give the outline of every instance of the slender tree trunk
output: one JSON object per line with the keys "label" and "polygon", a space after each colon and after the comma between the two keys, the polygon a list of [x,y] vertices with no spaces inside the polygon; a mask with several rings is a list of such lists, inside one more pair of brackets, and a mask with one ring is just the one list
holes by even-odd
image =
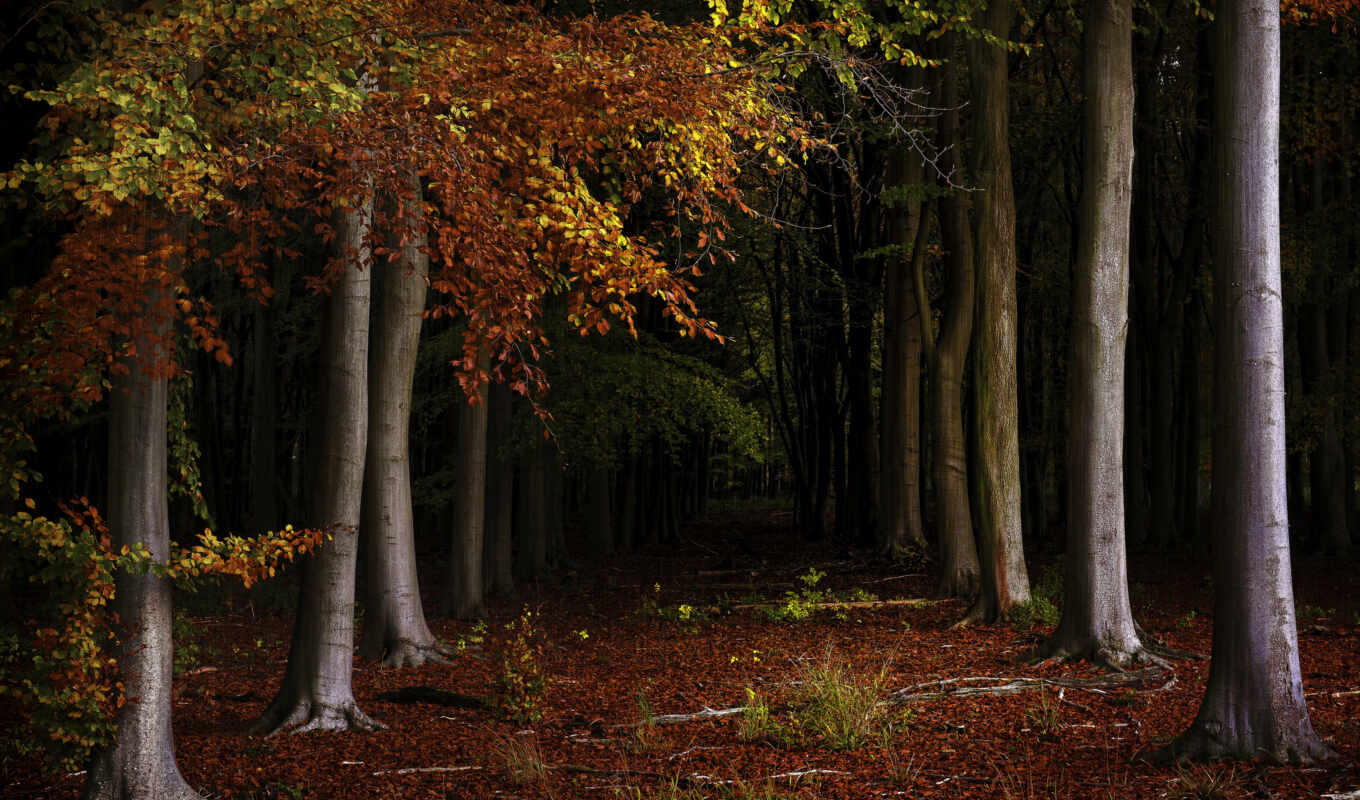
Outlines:
{"label": "slender tree trunk", "polygon": [[604,467],[598,467],[591,470],[588,478],[587,499],[586,537],[591,557],[605,557],[614,551],[614,535],[611,517],[611,494],[610,489],[612,482],[610,470]]}
{"label": "slender tree trunk", "polygon": [[[925,538],[921,503],[920,452],[921,429],[920,404],[922,345],[922,326],[912,267],[918,245],[925,243],[917,234],[924,222],[923,203],[914,203],[911,209],[903,196],[894,207],[884,208],[889,244],[902,247],[902,254],[889,258],[885,273],[885,300],[883,332],[883,374],[880,429],[882,462],[879,477],[879,518],[877,542],[879,552],[888,555],[904,552],[910,547],[924,548]],[[921,184],[924,173],[920,159],[906,153],[891,152],[886,175],[892,189]],[[908,243],[913,243],[911,253],[907,252]]]}
{"label": "slender tree trunk", "polygon": [[[113,745],[97,755],[89,771],[85,795],[93,800],[198,800],[199,796],[183,779],[175,762],[171,722],[173,649],[171,588],[169,579],[149,573],[119,571],[115,579],[115,607],[125,628],[120,644],[119,663],[126,701],[117,716],[117,731]],[[169,557],[169,523],[167,473],[167,380],[153,361],[165,356],[161,343],[168,332],[168,323],[152,323],[157,325],[140,343],[141,362],[125,361],[129,374],[114,376],[110,392],[108,522],[114,547],[144,544],[158,563]]]}
{"label": "slender tree trunk", "polygon": [[298,608],[284,681],[276,697],[254,727],[263,732],[354,729],[371,730],[382,727],[357,707],[352,691],[355,579],[367,436],[368,410],[367,361],[371,283],[368,240],[373,210],[371,189],[359,207],[336,213],[336,236],[341,252],[342,270],[325,303],[320,359],[320,407],[315,449],[315,471],[311,487],[311,521],[332,537],[303,562]]}
{"label": "slender tree trunk", "polygon": [[488,594],[503,594],[514,590],[513,561],[514,463],[501,452],[509,440],[512,410],[512,391],[505,383],[492,383],[488,391],[486,522],[486,539],[484,543],[483,573]]}
{"label": "slender tree trunk", "polygon": [[[478,619],[485,616],[484,602],[483,551],[485,542],[487,498],[488,386],[485,380],[477,384],[475,396],[470,396],[459,414],[454,519],[451,542],[451,568],[444,594],[444,608],[449,615],[459,619]],[[489,365],[489,353],[483,348],[479,354],[479,368],[485,371]]]}
{"label": "slender tree trunk", "polygon": [[522,580],[536,580],[547,575],[548,569],[545,483],[541,461],[536,450],[522,456],[519,460],[519,473],[515,520],[515,530],[518,542],[516,565],[517,577]]}
{"label": "slender tree trunk", "polygon": [[1129,236],[1133,149],[1133,88],[1131,54],[1132,0],[1095,0],[1087,6],[1084,30],[1085,159],[1078,261],[1074,279],[1073,328],[1074,356],[1070,372],[1071,418],[1068,441],[1068,514],[1063,614],[1056,632],[1038,650],[1039,657],[1088,658],[1116,669],[1147,657],[1132,617],[1128,594],[1125,538],[1123,465],[1125,344],[1128,326]]}
{"label": "slender tree trunk", "polygon": [[444,660],[444,654],[427,624],[421,602],[416,564],[410,472],[409,429],[413,385],[426,292],[428,266],[418,184],[413,181],[414,199],[404,200],[412,227],[397,262],[375,264],[372,269],[373,295],[368,361],[369,412],[360,535],[365,565],[364,613],[360,652],[363,658],[381,659],[386,666],[399,667]]}
{"label": "slender tree trunk", "polygon": [[[974,259],[966,193],[956,190],[942,195],[938,208],[941,237],[946,251],[947,282],[938,341],[931,355],[930,403],[932,410],[933,456],[940,552],[939,594],[949,597],[971,598],[978,590],[980,568],[973,529],[968,486],[967,442],[963,416],[963,379],[972,331],[974,308]],[[959,127],[958,67],[948,67],[943,86],[943,112],[939,121],[941,147],[946,152],[946,170],[952,173],[957,166],[956,152],[960,142]],[[946,52],[953,58],[956,36],[950,33]]]}
{"label": "slender tree trunk", "polygon": [[277,529],[283,524],[278,501],[279,492],[277,466],[278,460],[276,448],[278,405],[275,329],[275,309],[259,304],[253,311],[253,346],[251,370],[253,374],[250,425],[251,447],[251,471],[249,477],[249,517],[251,530],[258,531]]}
{"label": "slender tree trunk", "polygon": [[625,456],[624,468],[620,474],[617,491],[617,549],[628,551],[634,548],[638,539],[636,530],[638,489],[638,473],[641,468],[640,461],[636,455]]}
{"label": "slender tree trunk", "polygon": [[1303,691],[1294,613],[1286,491],[1283,323],[1279,239],[1279,7],[1268,0],[1246,0],[1218,10],[1216,17],[1215,152],[1219,179],[1215,215],[1215,404],[1213,508],[1215,531],[1215,601],[1213,654],[1205,696],[1194,724],[1169,750],[1179,758],[1269,758],[1285,762],[1307,762],[1333,755],[1312,729]]}
{"label": "slender tree trunk", "polygon": [[[1014,606],[1028,602],[1030,595],[1023,553],[1019,457],[1016,358],[1016,295],[1015,214],[1009,146],[1008,78],[1005,49],[978,39],[968,45],[973,86],[975,166],[973,172],[978,189],[974,256],[978,263],[976,353],[973,388],[977,411],[972,422],[977,446],[978,531],[982,581],[981,594],[964,621],[993,621],[1005,617]],[[1011,17],[1009,0],[991,0],[979,19],[980,27],[1004,42],[1008,37]]]}
{"label": "slender tree trunk", "polygon": [[1144,420],[1142,359],[1140,349],[1142,325],[1132,322],[1126,342],[1125,375],[1124,488],[1124,505],[1126,540],[1132,539],[1135,548],[1139,547],[1147,532],[1148,493],[1143,442]]}

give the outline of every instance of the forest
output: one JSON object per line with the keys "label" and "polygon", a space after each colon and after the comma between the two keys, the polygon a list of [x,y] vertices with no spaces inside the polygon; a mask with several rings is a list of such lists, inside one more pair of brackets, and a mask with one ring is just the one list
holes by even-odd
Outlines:
{"label": "forest", "polygon": [[1360,3],[1350,0],[575,0],[10,0],[0,6],[0,722],[0,798],[143,800],[354,798],[571,798],[771,800],[887,798],[1360,800],[1360,203]]}

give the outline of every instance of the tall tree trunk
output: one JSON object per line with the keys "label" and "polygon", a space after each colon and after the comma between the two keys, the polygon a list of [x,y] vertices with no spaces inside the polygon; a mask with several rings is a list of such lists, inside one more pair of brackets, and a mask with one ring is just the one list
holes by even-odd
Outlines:
{"label": "tall tree trunk", "polygon": [[913,203],[910,209],[901,189],[921,183],[925,174],[921,160],[911,154],[895,151],[890,153],[885,189],[899,189],[897,204],[884,208],[889,244],[903,248],[901,254],[889,259],[885,271],[885,283],[880,430],[882,462],[879,477],[879,518],[877,544],[879,551],[887,556],[906,551],[911,545],[921,549],[925,543],[920,479],[922,322],[912,267],[925,237],[917,235],[924,225],[924,203]]}
{"label": "tall tree trunk", "polygon": [[483,553],[483,573],[488,594],[502,594],[514,590],[513,563],[514,462],[502,452],[509,439],[512,410],[512,391],[504,382],[491,384],[488,391],[486,521],[486,536]]}
{"label": "tall tree trunk", "polygon": [[336,213],[336,233],[342,269],[324,304],[318,396],[321,400],[315,446],[314,475],[311,484],[311,524],[327,531],[331,538],[304,561],[297,613],[284,680],[276,697],[255,725],[256,730],[273,733],[283,730],[371,730],[382,727],[358,708],[352,692],[353,624],[358,535],[366,453],[368,412],[367,361],[371,283],[368,237],[372,222],[373,203],[371,189],[358,207]]}
{"label": "tall tree trunk", "polygon": [[276,529],[283,524],[278,502],[279,492],[277,466],[276,427],[279,407],[278,403],[275,328],[275,309],[258,304],[253,312],[253,346],[251,370],[253,374],[250,425],[251,447],[249,486],[250,504],[248,514],[252,531],[260,531]]}
{"label": "tall tree trunk", "polygon": [[1285,474],[1284,352],[1279,237],[1279,7],[1269,0],[1247,0],[1219,9],[1216,16],[1215,153],[1219,179],[1215,215],[1215,405],[1213,507],[1215,534],[1215,600],[1213,654],[1206,691],[1195,723],[1169,750],[1180,758],[1270,758],[1286,762],[1306,762],[1333,755],[1313,730],[1305,701],[1300,671],[1292,585]]}
{"label": "tall tree trunk", "polygon": [[[939,336],[931,354],[930,405],[932,409],[933,456],[940,552],[940,571],[937,592],[943,596],[969,598],[978,591],[980,569],[973,529],[968,486],[967,442],[963,416],[963,377],[971,338],[974,309],[974,259],[966,193],[956,189],[941,196],[938,208],[941,238],[946,251],[947,284]],[[956,155],[960,140],[959,129],[958,67],[948,67],[943,86],[943,111],[939,122],[941,147],[946,154],[945,170],[951,175],[958,165]],[[956,36],[950,33],[946,52],[953,58]],[[921,285],[917,295],[925,295]]]}
{"label": "tall tree trunk", "polygon": [[1128,327],[1129,235],[1133,149],[1132,123],[1134,99],[1131,56],[1132,0],[1095,0],[1087,6],[1084,29],[1085,149],[1079,249],[1074,282],[1073,327],[1074,356],[1070,370],[1071,418],[1068,441],[1068,514],[1062,618],[1056,632],[1037,649],[1040,657],[1087,658],[1117,669],[1147,657],[1132,617],[1128,594],[1125,538],[1123,466],[1125,341]]}
{"label": "tall tree trunk", "polygon": [[372,266],[373,295],[368,362],[368,438],[363,483],[363,496],[360,533],[365,565],[364,614],[360,653],[363,658],[381,659],[387,667],[417,666],[428,661],[442,661],[444,654],[427,624],[421,603],[416,564],[409,450],[409,428],[413,386],[426,293],[428,266],[418,184],[413,181],[414,198],[404,200],[411,229],[397,261]]}
{"label": "tall tree trunk", "polygon": [[605,467],[591,468],[588,478],[587,496],[586,538],[591,557],[604,557],[614,552],[614,535],[611,517],[611,471]]}
{"label": "tall tree trunk", "polygon": [[[1016,356],[1016,288],[1015,213],[1009,145],[1008,81],[1005,49],[979,39],[968,43],[974,113],[975,180],[978,187],[975,250],[978,267],[976,349],[973,389],[977,404],[972,426],[977,444],[978,532],[982,580],[981,593],[964,621],[993,621],[1005,617],[1014,606],[1028,602],[1030,595],[1023,553],[1018,431]],[[979,27],[1003,41],[1008,38],[1011,15],[1009,0],[991,0],[979,20]]]}
{"label": "tall tree trunk", "polygon": [[[115,607],[125,628],[120,644],[119,663],[126,701],[117,715],[117,733],[113,745],[97,755],[89,771],[85,797],[97,800],[198,800],[199,796],[183,779],[175,762],[171,722],[173,645],[170,579],[149,573],[120,571],[115,578]],[[167,473],[167,380],[154,362],[165,355],[161,343],[169,331],[166,322],[157,325],[137,346],[144,358],[123,363],[130,372],[114,376],[110,392],[108,522],[114,547],[144,544],[156,561],[164,563],[169,555],[169,523]]]}
{"label": "tall tree trunk", "polygon": [[547,576],[548,564],[545,483],[541,460],[536,449],[519,457],[514,527],[518,545],[516,560],[516,577],[522,580],[534,580]]}
{"label": "tall tree trunk", "polygon": [[[475,396],[470,396],[459,414],[454,513],[451,543],[451,567],[444,594],[444,608],[449,615],[459,619],[478,619],[485,616],[483,566],[487,501],[488,385],[486,381],[478,381]],[[478,368],[484,371],[489,367],[489,352],[484,348],[479,353]]]}

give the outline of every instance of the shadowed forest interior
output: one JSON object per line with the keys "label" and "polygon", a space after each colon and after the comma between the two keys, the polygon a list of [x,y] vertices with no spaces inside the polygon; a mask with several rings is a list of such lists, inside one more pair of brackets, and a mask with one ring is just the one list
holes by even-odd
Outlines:
{"label": "shadowed forest interior", "polygon": [[1194,0],[565,1],[325,0],[13,0],[0,14],[0,719],[0,798],[631,798],[1360,798],[1360,309],[1357,156],[1360,152],[1360,10],[1354,0],[1249,0],[1223,7]]}

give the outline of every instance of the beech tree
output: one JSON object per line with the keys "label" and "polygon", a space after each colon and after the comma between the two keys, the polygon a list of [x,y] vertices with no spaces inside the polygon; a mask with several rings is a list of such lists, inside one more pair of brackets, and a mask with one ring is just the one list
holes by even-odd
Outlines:
{"label": "beech tree", "polygon": [[973,164],[970,175],[975,182],[974,253],[977,264],[974,381],[975,412],[972,426],[977,448],[976,489],[979,552],[981,563],[981,593],[964,621],[992,621],[1007,616],[1013,607],[1029,601],[1030,595],[1022,545],[1021,499],[1016,370],[1016,289],[1015,212],[1009,146],[1009,106],[1006,50],[1003,45],[1010,33],[1011,12],[1009,0],[990,0],[977,19],[978,28],[991,34],[995,40],[972,39],[968,47],[973,103]]}
{"label": "beech tree", "polygon": [[1300,667],[1291,568],[1286,481],[1284,333],[1280,253],[1279,184],[1280,18],[1279,5],[1262,0],[1248,0],[1219,9],[1215,21],[1214,149],[1217,172],[1214,229],[1215,425],[1213,435],[1214,634],[1208,683],[1198,715],[1189,730],[1168,748],[1176,758],[1269,758],[1282,762],[1309,762],[1334,755],[1313,730],[1304,695]]}
{"label": "beech tree", "polygon": [[411,196],[400,200],[405,208],[398,225],[397,260],[373,264],[373,300],[370,331],[368,389],[369,393],[368,444],[364,472],[360,535],[364,552],[365,583],[364,604],[365,611],[360,654],[366,658],[381,659],[386,666],[414,666],[444,659],[445,652],[428,628],[421,602],[416,565],[409,450],[410,410],[429,266],[421,191],[418,181],[410,181]]}
{"label": "beech tree", "polygon": [[1074,352],[1070,370],[1071,412],[1067,469],[1068,513],[1062,617],[1056,632],[1036,650],[1037,657],[1088,658],[1116,669],[1147,657],[1129,605],[1125,544],[1123,467],[1125,342],[1128,328],[1129,228],[1132,181],[1134,96],[1131,48],[1132,12],[1130,0],[1093,0],[1087,5],[1083,45],[1085,148],[1078,257],[1074,281],[1073,330]]}

